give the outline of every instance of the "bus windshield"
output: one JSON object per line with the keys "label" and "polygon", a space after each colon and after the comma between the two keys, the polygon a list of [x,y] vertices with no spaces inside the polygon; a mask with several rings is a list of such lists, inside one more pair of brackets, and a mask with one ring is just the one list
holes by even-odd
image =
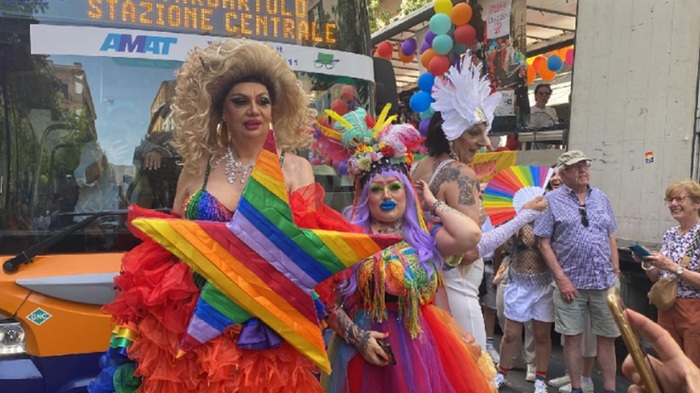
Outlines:
{"label": "bus windshield", "polygon": [[[178,154],[172,146],[173,123],[170,105],[175,86],[175,72],[190,49],[232,36],[267,41],[280,52],[298,76],[309,98],[309,105],[320,113],[340,99],[349,108],[373,106],[374,75],[369,50],[369,30],[363,1],[349,0],[159,0],[143,1],[121,0],[4,0],[0,4],[0,254],[17,254],[95,213],[120,210],[134,203],[147,208],[171,208],[180,169]],[[137,244],[126,228],[124,215],[104,215],[46,253],[125,251]],[[337,176],[331,168],[316,166],[317,180],[326,187],[331,204],[338,209],[349,203],[347,181]]]}

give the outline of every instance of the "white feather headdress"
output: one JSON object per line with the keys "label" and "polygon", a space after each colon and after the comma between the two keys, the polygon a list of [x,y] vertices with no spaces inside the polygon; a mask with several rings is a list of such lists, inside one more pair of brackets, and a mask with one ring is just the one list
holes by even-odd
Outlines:
{"label": "white feather headdress", "polygon": [[441,112],[444,122],[442,128],[448,141],[453,141],[458,138],[469,128],[480,123],[486,123],[486,133],[490,130],[494,116],[494,112],[501,99],[501,94],[497,92],[491,95],[491,88],[487,76],[480,77],[482,64],[472,65],[471,56],[468,51],[460,61],[459,67],[452,66],[445,74],[443,78],[436,78],[433,87],[432,96],[435,101],[431,106],[434,110]]}

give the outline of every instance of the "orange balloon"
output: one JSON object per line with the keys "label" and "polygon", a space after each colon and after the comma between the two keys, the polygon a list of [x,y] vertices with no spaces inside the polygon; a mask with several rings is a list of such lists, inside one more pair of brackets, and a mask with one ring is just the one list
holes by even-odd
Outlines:
{"label": "orange balloon", "polygon": [[567,46],[569,47],[561,48],[558,51],[557,49],[557,54],[561,59],[565,59],[566,57],[566,53],[570,48],[571,50],[571,46]]}
{"label": "orange balloon", "polygon": [[528,66],[527,69],[527,82],[528,84],[532,84],[534,81],[536,76],[536,72],[532,66]]}
{"label": "orange balloon", "polygon": [[424,68],[428,69],[429,67],[430,62],[435,55],[437,54],[435,52],[431,47],[421,54],[420,58],[421,64]]}
{"label": "orange balloon", "polygon": [[553,71],[551,71],[544,65],[539,72],[540,77],[545,81],[551,81],[555,78],[557,73]]}
{"label": "orange balloon", "polygon": [[543,56],[537,56],[533,62],[533,68],[539,73],[543,69],[547,69],[547,59]]}
{"label": "orange balloon", "polygon": [[402,51],[400,49],[398,52],[398,56],[401,62],[402,61],[404,63],[408,63],[412,62],[415,56],[415,54],[408,56],[404,55]]}
{"label": "orange balloon", "polygon": [[469,22],[472,16],[472,9],[470,5],[466,3],[459,3],[454,5],[451,11],[450,16],[452,23],[458,26],[463,25]]}

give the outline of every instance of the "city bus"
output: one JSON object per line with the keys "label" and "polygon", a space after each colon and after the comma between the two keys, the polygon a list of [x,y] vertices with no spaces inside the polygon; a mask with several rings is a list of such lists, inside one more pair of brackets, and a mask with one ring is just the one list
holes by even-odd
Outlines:
{"label": "city bus", "polygon": [[[173,128],[170,103],[174,93],[175,71],[192,48],[230,37],[243,37],[268,42],[278,50],[297,74],[309,98],[309,105],[320,113],[338,99],[350,107],[374,108],[374,70],[365,0],[0,0],[0,261],[4,267],[0,273],[0,392],[80,392],[98,372],[99,358],[108,345],[113,322],[99,308],[114,298],[113,277],[119,272],[121,255],[138,243],[125,225],[126,208],[131,204],[163,210],[171,209],[180,168],[177,153],[171,144]],[[336,207],[349,204],[349,182],[336,175],[333,168],[316,165],[317,179],[327,188],[329,201]]]}

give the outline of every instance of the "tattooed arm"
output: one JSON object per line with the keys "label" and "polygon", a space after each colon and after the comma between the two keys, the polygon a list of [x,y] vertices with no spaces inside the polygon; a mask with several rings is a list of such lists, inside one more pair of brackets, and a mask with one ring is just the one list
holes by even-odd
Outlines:
{"label": "tattooed arm", "polygon": [[447,205],[461,212],[479,224],[480,217],[478,199],[479,184],[474,171],[466,165],[456,161],[449,164],[438,173],[430,186],[430,190],[432,194],[445,201]]}
{"label": "tattooed arm", "polygon": [[377,339],[383,339],[389,336],[387,334],[375,331],[368,331],[360,329],[350,318],[343,308],[338,303],[331,310],[327,321],[330,328],[358,351],[367,362],[379,366],[385,366],[389,364],[389,359],[387,355],[378,343]]}
{"label": "tattooed arm", "polygon": [[443,228],[435,234],[436,245],[441,254],[446,255],[459,255],[472,248],[476,247],[481,237],[481,231],[479,226],[476,222],[459,211],[449,206],[443,201],[435,198],[425,182],[421,180],[416,183],[416,190],[421,199],[422,209],[432,211],[442,222]]}
{"label": "tattooed arm", "polygon": [[[456,161],[449,164],[438,173],[430,186],[432,193],[445,201],[448,206],[462,213],[480,225],[480,217],[478,196],[479,194],[479,184],[474,171],[466,165]],[[475,242],[474,245],[470,250],[450,255],[464,254],[462,263],[472,263],[479,257]]]}

